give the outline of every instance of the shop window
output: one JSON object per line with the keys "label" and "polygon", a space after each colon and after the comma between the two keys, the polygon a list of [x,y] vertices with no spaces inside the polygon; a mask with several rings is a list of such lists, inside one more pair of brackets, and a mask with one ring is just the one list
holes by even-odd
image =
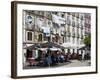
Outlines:
{"label": "shop window", "polygon": [[26,58],[27,59],[32,57],[32,51],[31,51],[27,49]]}
{"label": "shop window", "polygon": [[79,50],[77,48],[77,54],[79,54]]}
{"label": "shop window", "polygon": [[81,53],[83,53],[83,50],[81,50]]}
{"label": "shop window", "polygon": [[75,49],[73,49],[73,53],[75,53]]}

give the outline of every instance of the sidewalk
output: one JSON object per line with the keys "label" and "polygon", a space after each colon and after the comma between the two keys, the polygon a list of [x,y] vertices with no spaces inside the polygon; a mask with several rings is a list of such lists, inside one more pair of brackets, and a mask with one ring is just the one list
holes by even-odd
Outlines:
{"label": "sidewalk", "polygon": [[90,66],[91,65],[90,60],[81,61],[77,60],[71,60],[71,63],[67,65],[61,66],[64,67],[77,67],[86,66]]}
{"label": "sidewalk", "polygon": [[57,65],[48,67],[44,67],[32,66],[25,66],[24,69],[36,69],[49,68],[54,68],[57,67],[55,68],[59,67],[63,67],[63,68],[67,67],[65,68],[70,67],[77,67],[88,66],[92,65],[90,64],[90,60],[81,61],[79,60],[70,60],[70,62],[58,63]]}

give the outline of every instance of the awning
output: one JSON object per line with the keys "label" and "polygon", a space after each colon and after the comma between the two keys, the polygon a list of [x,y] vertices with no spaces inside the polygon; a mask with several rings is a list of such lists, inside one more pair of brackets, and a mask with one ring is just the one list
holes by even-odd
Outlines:
{"label": "awning", "polygon": [[63,51],[59,48],[50,48],[51,51]]}
{"label": "awning", "polygon": [[90,50],[90,47],[86,46],[84,46],[78,49],[79,50]]}
{"label": "awning", "polygon": [[45,51],[48,49],[46,48],[38,48],[38,50]]}
{"label": "awning", "polygon": [[64,47],[56,43],[50,42],[46,42],[48,43],[42,43],[40,46],[43,48],[53,48],[54,47],[64,49]]}
{"label": "awning", "polygon": [[72,48],[72,47],[71,43],[64,43],[60,46],[62,46],[66,48]]}
{"label": "awning", "polygon": [[[25,48],[30,50],[35,49],[39,49],[44,50],[42,49],[46,49],[50,48],[48,49],[52,48],[57,48],[64,49],[64,47],[58,44],[51,42],[48,42],[44,43],[35,43],[32,45]],[[52,49],[52,50],[53,50],[54,49]]]}
{"label": "awning", "polygon": [[35,44],[31,44],[31,46],[27,46],[26,49],[32,50],[33,49],[40,48],[40,44],[38,43],[33,43]]}
{"label": "awning", "polygon": [[61,46],[65,47],[67,49],[74,49],[78,48],[78,45],[70,43],[63,43]]}

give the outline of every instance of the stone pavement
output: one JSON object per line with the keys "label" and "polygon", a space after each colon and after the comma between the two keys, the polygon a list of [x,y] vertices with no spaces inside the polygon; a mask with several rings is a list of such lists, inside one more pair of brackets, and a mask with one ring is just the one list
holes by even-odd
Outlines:
{"label": "stone pavement", "polygon": [[64,67],[75,67],[86,66],[90,66],[91,65],[90,60],[78,61],[80,60],[71,60],[71,63],[70,63],[66,65],[61,66]]}
{"label": "stone pavement", "polygon": [[64,67],[62,68],[69,67],[79,67],[86,66],[90,66],[91,65],[90,61],[91,62],[90,60],[83,60],[85,61],[81,60],[82,61],[78,60],[70,60],[70,62],[58,63],[57,65],[49,67],[43,67],[31,66],[27,66],[23,68],[26,69],[32,69],[45,68],[53,68],[57,67],[55,68],[60,67]]}

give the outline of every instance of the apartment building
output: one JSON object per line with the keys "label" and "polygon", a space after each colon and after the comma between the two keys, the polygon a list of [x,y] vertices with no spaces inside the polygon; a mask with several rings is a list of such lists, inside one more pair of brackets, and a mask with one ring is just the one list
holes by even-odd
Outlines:
{"label": "apartment building", "polygon": [[[77,55],[77,53],[81,54],[86,52],[83,50],[77,50],[81,47],[85,46],[84,42],[84,38],[89,35],[91,34],[91,14],[87,13],[70,12],[59,12],[51,11],[53,12],[49,11],[37,11],[27,10],[23,10],[23,45],[24,47],[22,48],[33,45],[35,43],[40,43],[51,42],[56,43],[60,45],[65,47],[66,49],[65,48],[65,53],[71,52],[69,53],[73,54],[71,53],[76,53]],[[24,54],[26,51],[25,49]]]}

